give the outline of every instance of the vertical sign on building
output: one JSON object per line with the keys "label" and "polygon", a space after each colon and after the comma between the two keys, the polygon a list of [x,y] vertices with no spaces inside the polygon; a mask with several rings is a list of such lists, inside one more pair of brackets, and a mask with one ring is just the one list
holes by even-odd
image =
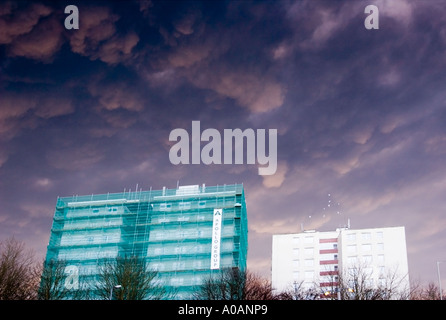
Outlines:
{"label": "vertical sign on building", "polygon": [[220,251],[221,231],[222,213],[222,209],[214,209],[213,218],[212,235],[212,239],[211,262],[211,269],[219,269],[220,267]]}

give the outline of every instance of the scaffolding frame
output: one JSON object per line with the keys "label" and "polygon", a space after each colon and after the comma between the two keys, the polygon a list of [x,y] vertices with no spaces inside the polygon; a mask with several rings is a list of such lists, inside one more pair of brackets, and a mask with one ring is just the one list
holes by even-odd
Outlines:
{"label": "scaffolding frame", "polygon": [[97,280],[99,263],[105,259],[127,256],[136,256],[144,258],[150,268],[158,271],[159,278],[167,290],[174,289],[177,293],[174,299],[191,299],[193,294],[204,278],[219,270],[210,270],[213,215],[213,209],[223,209],[220,256],[220,268],[236,267],[243,271],[246,269],[248,242],[248,225],[244,189],[242,184],[218,186],[179,186],[175,189],[150,190],[146,191],[139,190],[84,196],[58,197],[56,206],[46,260],[64,260],[68,266],[75,266],[79,271],[79,278],[86,283],[88,288],[92,288]]}

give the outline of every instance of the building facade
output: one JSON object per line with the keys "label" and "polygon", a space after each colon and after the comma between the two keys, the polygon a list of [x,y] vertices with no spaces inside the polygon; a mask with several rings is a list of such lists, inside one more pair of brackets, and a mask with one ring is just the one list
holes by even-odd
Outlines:
{"label": "building facade", "polygon": [[[361,229],[356,230],[345,228],[330,232],[317,232],[313,230],[294,234],[273,235],[272,246],[272,286],[279,290],[293,290],[297,286],[305,290],[312,289],[319,293],[319,297],[334,298],[341,298],[341,290],[350,290],[348,294],[355,295],[354,289],[358,290],[358,281],[363,287],[372,288],[382,288],[392,286],[393,291],[400,293],[409,289],[407,253],[404,227]],[[392,285],[388,281],[393,281]]]}
{"label": "building facade", "polygon": [[95,287],[99,272],[98,267],[101,261],[118,257],[135,256],[144,258],[150,269],[158,271],[158,280],[163,286],[176,292],[174,299],[189,299],[205,277],[223,268],[236,267],[245,271],[248,245],[247,240],[247,216],[243,185],[210,186],[205,185],[181,186],[175,189],[150,190],[86,196],[78,196],[58,198],[47,252],[46,261],[57,260],[66,262],[65,272],[68,276],[65,285],[66,289],[79,290],[79,285],[87,283],[90,291]]}

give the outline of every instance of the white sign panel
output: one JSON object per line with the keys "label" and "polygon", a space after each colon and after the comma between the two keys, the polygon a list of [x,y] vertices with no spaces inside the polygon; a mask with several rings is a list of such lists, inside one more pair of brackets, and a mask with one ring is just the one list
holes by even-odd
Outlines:
{"label": "white sign panel", "polygon": [[222,209],[214,209],[213,218],[212,235],[212,239],[211,262],[211,269],[219,269],[220,267],[220,247],[221,235],[222,213]]}

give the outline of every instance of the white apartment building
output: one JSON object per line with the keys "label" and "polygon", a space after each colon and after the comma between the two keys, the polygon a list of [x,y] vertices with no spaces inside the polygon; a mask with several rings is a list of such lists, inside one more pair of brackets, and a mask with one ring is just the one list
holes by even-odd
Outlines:
{"label": "white apartment building", "polygon": [[352,277],[358,276],[359,272],[363,276],[364,284],[374,288],[388,286],[389,281],[393,281],[393,286],[397,285],[396,292],[409,289],[408,266],[405,233],[404,227],[390,227],[386,228],[358,229],[356,230],[345,228],[329,232],[319,232],[312,230],[294,234],[287,234],[273,235],[272,242],[272,286],[278,290],[286,290],[293,289],[297,284],[307,289],[313,288],[321,293],[339,297],[339,286],[340,276],[345,281],[352,281]]}

